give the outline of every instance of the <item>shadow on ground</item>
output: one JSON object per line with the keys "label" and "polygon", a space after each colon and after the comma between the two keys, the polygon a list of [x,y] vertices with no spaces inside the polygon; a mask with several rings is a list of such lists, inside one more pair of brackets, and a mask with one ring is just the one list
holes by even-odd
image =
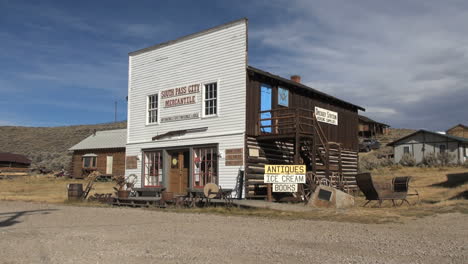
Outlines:
{"label": "shadow on ground", "polygon": [[468,183],[468,171],[467,173],[463,173],[447,174],[447,179],[445,182],[437,183],[430,186],[434,187],[439,187],[452,188],[460,186],[466,183]]}
{"label": "shadow on ground", "polygon": [[48,214],[52,211],[56,211],[58,209],[44,209],[42,210],[32,210],[26,211],[10,212],[0,213],[0,228],[12,226],[16,224],[21,223],[18,219],[23,216],[27,215],[38,214]]}

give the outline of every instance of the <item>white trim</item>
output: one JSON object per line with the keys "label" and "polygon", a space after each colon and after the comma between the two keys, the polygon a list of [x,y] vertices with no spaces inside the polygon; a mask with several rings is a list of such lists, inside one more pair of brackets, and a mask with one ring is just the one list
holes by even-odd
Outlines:
{"label": "white trim", "polygon": [[131,112],[130,114],[131,104],[131,97],[130,99],[131,91],[131,87],[132,69],[132,58],[133,57],[129,56],[128,79],[127,100],[127,132],[126,141],[129,142],[130,140],[130,136],[129,129],[131,126],[130,120]]}
{"label": "white trim", "polygon": [[179,138],[181,137],[170,139],[166,139],[155,141],[142,141],[128,142],[127,145],[141,144],[146,143],[155,143],[162,142],[177,141],[190,140],[202,138],[206,138],[219,137],[236,135],[245,134],[245,131],[233,131],[230,133],[225,133],[211,134],[207,136],[206,134],[201,136],[190,137],[184,138]]}
{"label": "white trim", "polygon": [[[155,125],[159,125],[160,123],[160,91],[156,92],[158,93],[154,93],[147,95],[146,96],[146,110],[145,108],[146,114],[146,119],[145,124],[148,126]],[[157,116],[157,121],[155,122],[150,123],[149,120],[149,97],[156,95],[157,95]]]}
{"label": "white trim", "polygon": [[[220,107],[219,109],[220,103],[219,97],[220,85],[220,81],[218,78],[217,80],[207,81],[201,83],[202,87],[201,108],[202,115],[201,116],[202,119],[219,117],[220,115]],[[210,84],[212,83],[216,83],[216,114],[206,115],[205,112],[205,86],[206,84]]]}

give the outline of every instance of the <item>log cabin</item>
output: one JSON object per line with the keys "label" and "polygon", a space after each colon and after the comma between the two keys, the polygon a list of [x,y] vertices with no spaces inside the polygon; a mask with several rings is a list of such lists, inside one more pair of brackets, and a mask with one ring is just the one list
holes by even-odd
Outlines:
{"label": "log cabin", "polygon": [[232,188],[237,197],[265,199],[268,191],[268,185],[263,182],[264,164],[306,164],[308,172],[317,177],[344,177],[349,187],[355,187],[354,176],[357,172],[358,130],[358,110],[365,111],[362,107],[319,91],[302,83],[299,76],[293,76],[290,80],[248,65],[248,19],[242,19],[210,29],[129,53],[128,104],[128,116],[126,156],[126,175],[137,175],[137,188],[154,188],[163,187],[172,193],[184,194],[190,189],[202,189],[206,183],[215,183],[225,188]]}
{"label": "log cabin", "polygon": [[126,137],[127,129],[115,129],[117,130],[97,131],[69,149],[69,150],[73,152],[70,167],[71,177],[79,179],[86,178],[92,171],[97,171],[110,178],[115,175],[125,175],[125,153]]}
{"label": "log cabin", "polygon": [[23,172],[21,173],[29,172],[30,168],[31,162],[26,156],[19,154],[10,153],[2,152],[4,153],[0,153],[0,172]]}

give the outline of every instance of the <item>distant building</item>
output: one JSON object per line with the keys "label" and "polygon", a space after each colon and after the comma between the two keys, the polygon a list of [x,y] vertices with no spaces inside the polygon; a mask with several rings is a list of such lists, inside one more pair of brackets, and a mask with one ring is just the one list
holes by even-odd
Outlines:
{"label": "distant building", "polygon": [[422,161],[424,157],[431,153],[448,153],[454,156],[453,163],[468,161],[468,138],[464,138],[460,137],[423,130],[419,130],[409,135],[388,144],[388,146],[393,146],[394,150],[394,156],[395,162],[399,162],[404,154],[407,153],[414,157],[417,163]]}
{"label": "distant building", "polygon": [[461,124],[459,124],[447,130],[446,133],[447,134],[454,136],[466,138],[468,138],[468,126]]}
{"label": "distant building", "polygon": [[125,149],[127,133],[126,134],[126,129],[119,129],[115,130],[99,131],[94,133],[85,139],[69,149],[73,154],[71,164],[71,176],[74,178],[83,178],[93,171],[97,171],[102,174],[111,175],[124,175],[125,171]]}
{"label": "distant building", "polygon": [[388,129],[390,126],[386,124],[375,121],[367,117],[361,115],[360,114],[358,118],[359,120],[359,125],[358,132],[360,137],[364,137],[369,138],[375,137],[377,135],[384,135],[388,133]]}
{"label": "distant building", "polygon": [[0,153],[0,171],[3,172],[25,172],[29,171],[29,169],[31,162],[28,158],[23,155],[10,153]]}

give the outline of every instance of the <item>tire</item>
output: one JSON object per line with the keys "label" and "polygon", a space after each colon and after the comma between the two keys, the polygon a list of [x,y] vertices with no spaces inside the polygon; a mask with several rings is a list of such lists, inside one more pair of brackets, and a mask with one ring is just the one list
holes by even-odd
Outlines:
{"label": "tire", "polygon": [[365,152],[370,152],[371,150],[371,149],[368,145],[365,150]]}

